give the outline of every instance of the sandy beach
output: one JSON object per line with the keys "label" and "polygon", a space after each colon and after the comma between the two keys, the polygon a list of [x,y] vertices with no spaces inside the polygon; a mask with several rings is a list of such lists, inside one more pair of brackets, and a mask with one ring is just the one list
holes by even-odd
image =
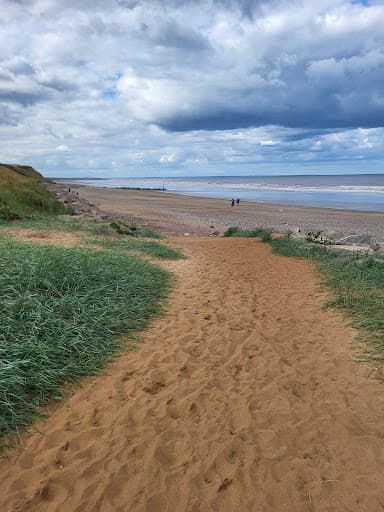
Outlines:
{"label": "sandy beach", "polygon": [[282,232],[299,228],[304,231],[311,230],[322,230],[335,235],[368,234],[384,242],[384,213],[277,205],[265,203],[244,202],[231,208],[230,202],[222,199],[201,198],[158,191],[143,191],[80,186],[71,184],[71,191],[76,191],[93,205],[102,211],[149,225],[167,234],[182,234],[186,232],[197,235],[206,235],[215,230],[222,232],[230,226],[237,226],[247,229],[258,227],[272,228]]}
{"label": "sandy beach", "polygon": [[0,511],[12,512],[291,512],[370,512],[384,510],[384,386],[370,377],[373,367],[354,362],[354,332],[341,312],[322,308],[328,297],[319,289],[319,279],[310,262],[273,255],[269,246],[256,239],[208,238],[207,232],[230,225],[255,227],[266,222],[290,222],[299,224],[317,222],[342,232],[361,229],[379,236],[384,215],[339,211],[320,211],[285,207],[281,213],[273,205],[242,204],[234,211],[224,201],[193,198],[160,193],[82,187],[76,190],[105,214],[125,216],[177,235],[169,238],[170,243],[182,249],[189,259],[166,264],[178,277],[165,314],[142,335],[144,342],[138,351],[126,353],[107,366],[102,376],[85,379],[68,400],[55,405],[49,418],[34,425],[23,439],[24,447],[0,462]]}

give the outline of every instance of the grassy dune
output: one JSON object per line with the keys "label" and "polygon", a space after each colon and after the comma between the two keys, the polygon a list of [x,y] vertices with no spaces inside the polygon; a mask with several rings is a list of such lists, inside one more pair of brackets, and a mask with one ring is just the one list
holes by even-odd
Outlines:
{"label": "grassy dune", "polygon": [[[119,234],[112,224],[80,221],[70,218],[56,218],[56,214],[66,210],[45,189],[43,177],[29,167],[1,165],[0,170],[0,219],[7,228],[7,236],[0,236],[0,447],[6,445],[8,436],[25,428],[37,417],[45,414],[43,406],[50,400],[61,397],[63,385],[86,375],[94,375],[100,372],[104,363],[120,350],[133,347],[139,338],[135,333],[147,327],[154,316],[160,314],[171,282],[171,276],[167,271],[140,258],[140,254],[165,259],[182,258],[182,253],[158,241],[142,239],[149,236],[159,238],[158,234],[135,226],[133,240],[126,234]],[[51,245],[40,245],[12,240],[12,231],[24,226],[56,233],[60,231],[78,231],[86,247],[67,248]],[[97,250],[86,244],[99,245]],[[95,235],[104,237],[95,241]],[[33,220],[16,220],[21,218]]]}
{"label": "grassy dune", "polygon": [[46,189],[44,178],[36,171],[32,167],[15,165],[0,164],[0,222],[18,219],[35,217],[54,214],[64,213],[68,213],[68,209],[56,200],[54,196]]}

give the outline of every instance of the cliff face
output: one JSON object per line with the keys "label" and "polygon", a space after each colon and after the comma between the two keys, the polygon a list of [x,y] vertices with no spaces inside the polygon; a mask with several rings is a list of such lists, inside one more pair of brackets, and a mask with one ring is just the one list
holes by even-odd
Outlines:
{"label": "cliff face", "polygon": [[4,164],[0,163],[0,187],[4,183],[26,183],[31,180],[40,181],[44,181],[43,176],[31,166]]}

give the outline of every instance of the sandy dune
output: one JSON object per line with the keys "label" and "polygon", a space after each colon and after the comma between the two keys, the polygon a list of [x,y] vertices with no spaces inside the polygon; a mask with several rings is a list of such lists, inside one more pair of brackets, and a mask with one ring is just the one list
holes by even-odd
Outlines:
{"label": "sandy dune", "polygon": [[169,304],[168,313],[144,334],[145,342],[139,351],[124,355],[107,367],[104,376],[86,379],[68,402],[60,404],[46,422],[41,422],[25,441],[25,449],[9,461],[0,462],[0,511],[94,512],[226,512],[267,511],[376,512],[384,509],[384,387],[367,377],[368,367],[352,362],[353,354],[350,344],[354,334],[339,313],[321,310],[324,298],[317,288],[317,279],[309,263],[272,255],[269,247],[255,239],[216,239],[184,237],[174,240],[191,258],[171,264],[179,275],[179,282]]}

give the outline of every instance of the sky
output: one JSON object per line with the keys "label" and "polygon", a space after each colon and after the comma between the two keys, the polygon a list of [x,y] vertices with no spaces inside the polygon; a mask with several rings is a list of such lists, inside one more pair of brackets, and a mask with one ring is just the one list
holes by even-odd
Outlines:
{"label": "sky", "polygon": [[30,164],[47,176],[99,177],[384,173],[384,0],[349,1],[345,0],[81,0],[0,0],[0,162]]}

